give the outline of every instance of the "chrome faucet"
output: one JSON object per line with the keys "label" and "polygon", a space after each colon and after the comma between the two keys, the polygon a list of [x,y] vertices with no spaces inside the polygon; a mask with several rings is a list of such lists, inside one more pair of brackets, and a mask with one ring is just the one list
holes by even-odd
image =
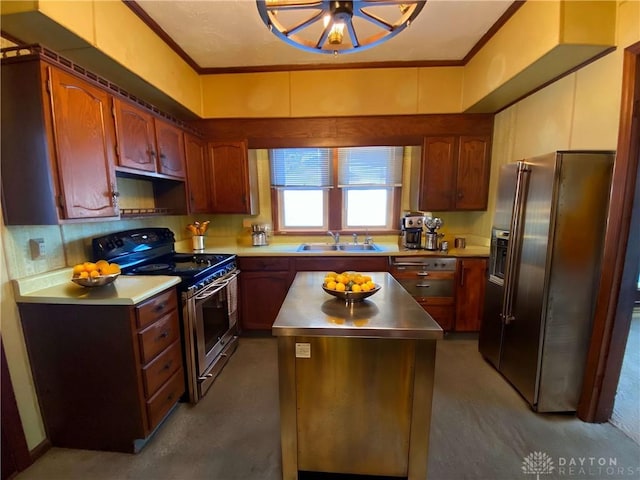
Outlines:
{"label": "chrome faucet", "polygon": [[334,242],[337,245],[339,243],[340,239],[340,234],[336,232],[337,233],[334,233],[330,231],[328,231],[327,234],[329,235],[333,238]]}
{"label": "chrome faucet", "polygon": [[353,242],[355,244],[353,245],[358,244],[358,235],[359,234],[355,233],[351,236],[353,236]]}

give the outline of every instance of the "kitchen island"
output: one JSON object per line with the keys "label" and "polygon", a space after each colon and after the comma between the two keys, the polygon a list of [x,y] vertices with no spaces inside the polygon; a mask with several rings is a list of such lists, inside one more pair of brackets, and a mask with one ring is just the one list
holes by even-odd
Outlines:
{"label": "kitchen island", "polygon": [[324,272],[298,272],[273,326],[273,335],[278,336],[278,354],[283,479],[297,479],[299,471],[393,476],[411,479],[426,478],[436,344],[444,332],[425,310],[386,272],[371,273],[374,282],[382,287],[379,291],[364,301],[349,304],[324,292],[322,288]]}

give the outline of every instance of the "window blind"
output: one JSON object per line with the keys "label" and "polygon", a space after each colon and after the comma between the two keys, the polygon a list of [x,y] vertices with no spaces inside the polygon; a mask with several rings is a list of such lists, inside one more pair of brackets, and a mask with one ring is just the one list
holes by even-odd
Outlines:
{"label": "window blind", "polygon": [[339,187],[370,186],[379,186],[390,187],[401,186],[402,178],[403,147],[396,147],[383,146],[379,147],[355,147],[338,149],[338,179]]}
{"label": "window blind", "polygon": [[293,148],[291,149],[274,149],[269,151],[271,171],[271,186],[278,188],[306,188],[331,187],[331,160],[330,149],[324,148]]}

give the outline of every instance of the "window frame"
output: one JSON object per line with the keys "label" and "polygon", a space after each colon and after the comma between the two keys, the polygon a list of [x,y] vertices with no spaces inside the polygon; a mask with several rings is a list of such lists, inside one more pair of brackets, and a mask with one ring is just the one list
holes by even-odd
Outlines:
{"label": "window frame", "polygon": [[[345,205],[344,198],[346,194],[345,190],[357,187],[338,187],[338,148],[348,148],[352,146],[330,146],[332,164],[331,173],[333,186],[327,189],[328,203],[328,230],[347,235],[355,233],[362,234],[364,230],[373,235],[389,235],[398,234],[401,214],[402,186],[392,187],[381,187],[391,190],[392,197],[389,202],[392,206],[391,217],[392,229],[373,229],[365,227],[353,228],[343,228],[347,218],[343,218]],[[297,228],[283,230],[281,223],[281,188],[271,187],[271,202],[273,229],[273,234],[278,235],[326,235],[326,230]],[[279,147],[283,148],[297,148],[295,147]]]}

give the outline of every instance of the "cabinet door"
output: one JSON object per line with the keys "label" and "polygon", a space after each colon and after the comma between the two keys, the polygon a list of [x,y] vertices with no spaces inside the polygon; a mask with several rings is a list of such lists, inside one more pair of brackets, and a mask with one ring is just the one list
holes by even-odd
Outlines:
{"label": "cabinet door", "polygon": [[486,210],[487,206],[488,190],[490,169],[489,138],[485,137],[460,136],[458,159],[457,163],[456,194],[455,206],[457,210]]}
{"label": "cabinet door", "polygon": [[119,212],[116,200],[116,186],[114,165],[115,143],[115,134],[110,116],[110,97],[106,92],[66,72],[52,68],[48,68],[50,84],[54,139],[61,195],[60,204],[64,210],[64,218],[74,219],[117,216]]}
{"label": "cabinet door", "polygon": [[454,312],[455,308],[454,305],[444,305],[432,304],[424,300],[418,300],[418,302],[432,317],[440,326],[444,331],[452,331],[454,328]]}
{"label": "cabinet door", "polygon": [[189,213],[193,214],[200,213],[209,213],[211,209],[209,201],[209,194],[208,181],[209,175],[206,160],[206,151],[204,142],[195,136],[190,134],[185,134],[185,153],[187,180],[188,197]]}
{"label": "cabinet door", "polygon": [[240,324],[242,330],[270,330],[277,316],[286,296],[293,279],[289,272],[276,272],[272,271],[258,272],[251,272],[243,271],[239,278],[241,304],[240,309]]}
{"label": "cabinet door", "polygon": [[157,150],[157,172],[179,178],[185,178],[185,172],[184,133],[180,128],[161,119],[155,118],[155,130]]}
{"label": "cabinet door", "polygon": [[456,155],[456,138],[452,136],[445,137],[426,137],[424,142],[420,184],[419,205],[420,209],[426,211],[451,210],[454,206]]}
{"label": "cabinet door", "polygon": [[211,170],[211,188],[210,192],[213,212],[218,213],[230,213],[255,214],[252,196],[252,187],[250,183],[249,172],[248,150],[247,143],[243,142],[212,142],[208,143],[209,163]]}
{"label": "cabinet door", "polygon": [[118,165],[125,167],[151,172],[156,172],[156,152],[154,132],[153,116],[148,112],[130,103],[114,97],[114,107],[116,130],[118,142]]}
{"label": "cabinet door", "polygon": [[457,283],[456,294],[456,314],[455,331],[479,331],[483,312],[487,264],[487,260],[478,258],[458,259]]}

